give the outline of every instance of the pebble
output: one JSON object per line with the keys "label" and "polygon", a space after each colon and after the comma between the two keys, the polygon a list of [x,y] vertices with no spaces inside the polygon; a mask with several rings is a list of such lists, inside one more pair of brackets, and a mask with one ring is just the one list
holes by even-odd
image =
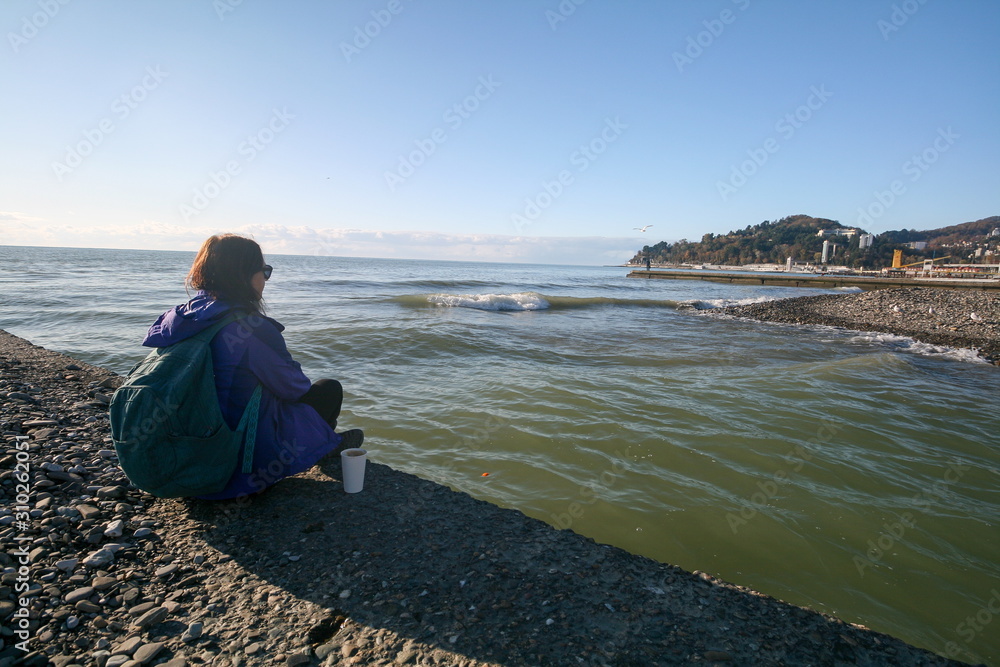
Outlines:
{"label": "pebble", "polygon": [[99,576],[92,579],[91,586],[97,591],[103,591],[113,586],[117,583],[117,579],[113,577]]}
{"label": "pebble", "polygon": [[87,599],[94,594],[94,587],[82,587],[74,590],[66,594],[63,601],[68,604],[74,604],[79,601]]}
{"label": "pebble", "polygon": [[170,564],[155,570],[154,576],[161,578],[169,577],[171,575],[179,569],[179,565],[175,564]]}
{"label": "pebble", "polygon": [[112,551],[106,548],[104,548],[90,553],[83,561],[84,565],[91,568],[103,568],[110,564],[114,559],[114,555]]}
{"label": "pebble", "polygon": [[79,512],[83,519],[87,520],[99,517],[101,513],[99,509],[91,505],[85,504],[80,504],[75,507],[76,511]]}
{"label": "pebble", "polygon": [[67,559],[61,560],[55,563],[55,566],[62,571],[69,572],[75,569],[77,565],[80,561],[76,558]]}
{"label": "pebble", "polygon": [[[1000,301],[995,293],[985,290],[906,287],[836,295],[821,295],[791,298],[729,307],[721,310],[724,314],[761,320],[794,324],[817,324],[857,330],[882,332],[913,338],[929,344],[979,350],[980,355],[996,364],[1000,364]],[[977,312],[980,322],[970,318],[971,312]]]}
{"label": "pebble", "polygon": [[167,618],[169,614],[168,610],[164,607],[157,607],[148,611],[137,619],[134,623],[135,626],[142,628],[151,626],[161,622]]}
{"label": "pebble", "polygon": [[81,600],[74,605],[77,610],[83,613],[99,613],[101,609],[100,605],[94,603],[88,600]]}
{"label": "pebble", "polygon": [[192,622],[186,629],[181,638],[184,643],[189,643],[201,637],[203,629],[203,624],[200,622]]}
{"label": "pebble", "polygon": [[134,653],[133,658],[140,664],[145,664],[157,656],[164,646],[164,642],[154,642],[152,643],[144,644]]}
{"label": "pebble", "polygon": [[[138,604],[130,608],[128,612],[131,617],[139,617],[158,606],[154,601],[147,602]],[[137,593],[139,592],[135,589],[132,589]]]}
{"label": "pebble", "polygon": [[708,650],[703,655],[706,661],[719,662],[731,661],[733,658],[731,654],[725,651],[713,650]]}
{"label": "pebble", "polygon": [[112,654],[123,654],[127,656],[132,656],[136,651],[145,641],[139,636],[133,636],[128,638],[112,650]]}
{"label": "pebble", "polygon": [[107,524],[103,534],[107,537],[115,538],[123,535],[124,521],[120,519],[117,519]]}
{"label": "pebble", "polygon": [[99,489],[96,494],[99,499],[112,499],[119,498],[125,495],[125,488],[121,486],[106,486]]}

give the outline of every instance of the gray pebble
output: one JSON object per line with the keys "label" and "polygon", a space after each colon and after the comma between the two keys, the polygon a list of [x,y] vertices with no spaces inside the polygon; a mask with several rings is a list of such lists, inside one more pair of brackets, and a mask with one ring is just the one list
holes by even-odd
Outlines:
{"label": "gray pebble", "polygon": [[157,607],[150,610],[138,618],[134,623],[135,626],[142,628],[153,626],[165,620],[169,614],[168,610],[164,607]]}
{"label": "gray pebble", "polygon": [[89,586],[76,589],[67,594],[64,598],[64,601],[68,604],[74,604],[79,601],[87,599],[94,594],[94,588]]}
{"label": "gray pebble", "polygon": [[201,636],[203,629],[203,624],[200,622],[193,622],[186,629],[181,638],[183,642],[188,643],[197,639]]}
{"label": "gray pebble", "polygon": [[112,551],[106,548],[92,552],[84,559],[83,564],[88,567],[95,568],[102,568],[114,561],[114,555]]}
{"label": "gray pebble", "polygon": [[145,644],[136,651],[133,657],[139,664],[146,664],[151,660],[163,649],[164,645],[162,642],[152,642],[154,643]]}

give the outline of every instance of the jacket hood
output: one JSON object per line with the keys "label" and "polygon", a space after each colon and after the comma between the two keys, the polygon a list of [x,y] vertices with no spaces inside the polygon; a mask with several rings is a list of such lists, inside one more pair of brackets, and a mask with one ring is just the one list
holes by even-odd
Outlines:
{"label": "jacket hood", "polygon": [[[148,347],[165,347],[189,338],[214,325],[231,311],[237,310],[246,311],[245,307],[235,305],[216,298],[201,290],[197,295],[188,302],[177,306],[163,313],[149,329],[142,345]],[[272,320],[279,330],[284,330],[283,326]]]}

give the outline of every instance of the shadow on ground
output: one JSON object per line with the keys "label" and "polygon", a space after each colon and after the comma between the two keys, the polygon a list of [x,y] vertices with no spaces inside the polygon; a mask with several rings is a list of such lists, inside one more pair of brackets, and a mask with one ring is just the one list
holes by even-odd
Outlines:
{"label": "shadow on ground", "polygon": [[308,640],[317,646],[336,636],[346,618],[368,628],[388,629],[407,640],[484,662],[503,664],[562,665],[599,664],[624,665],[681,664],[722,660],[737,664],[957,664],[888,637],[753,592],[610,547],[403,472],[369,461],[364,492],[344,494],[338,461],[284,481],[243,504],[187,501],[186,514],[201,524],[206,542],[267,582],[328,609],[327,620],[313,628]]}

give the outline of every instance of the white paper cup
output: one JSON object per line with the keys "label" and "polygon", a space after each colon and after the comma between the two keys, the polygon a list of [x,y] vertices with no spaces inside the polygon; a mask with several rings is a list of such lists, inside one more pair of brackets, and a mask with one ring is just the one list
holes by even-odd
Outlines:
{"label": "white paper cup", "polygon": [[364,479],[367,456],[367,450],[360,448],[350,448],[342,451],[341,455],[342,461],[342,474],[345,493],[357,493],[363,490],[364,483]]}

